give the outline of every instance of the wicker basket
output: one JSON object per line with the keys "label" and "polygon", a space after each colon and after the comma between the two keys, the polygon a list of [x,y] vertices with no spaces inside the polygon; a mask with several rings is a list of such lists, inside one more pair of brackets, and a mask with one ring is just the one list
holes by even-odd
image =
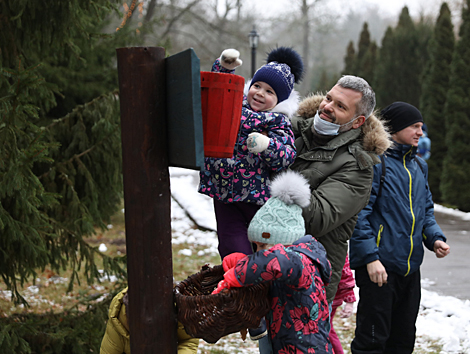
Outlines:
{"label": "wicker basket", "polygon": [[224,271],[222,265],[211,267],[205,264],[200,272],[192,275],[177,285],[174,290],[175,297],[178,313],[178,319],[184,326],[187,333],[194,337],[203,339],[209,343],[215,343],[222,337],[245,329],[258,327],[262,317],[268,313],[270,305],[268,297],[269,285],[265,283],[247,287],[233,288],[211,296],[211,292],[216,288],[219,281],[223,279]]}

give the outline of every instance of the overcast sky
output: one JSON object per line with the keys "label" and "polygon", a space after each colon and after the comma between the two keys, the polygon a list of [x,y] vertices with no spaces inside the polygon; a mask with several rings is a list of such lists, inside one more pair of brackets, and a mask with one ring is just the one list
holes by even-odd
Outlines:
{"label": "overcast sky", "polygon": [[[411,16],[416,16],[423,12],[427,13],[432,12],[438,12],[442,0],[351,0],[323,0],[328,2],[328,6],[331,6],[332,11],[347,13],[349,9],[359,10],[362,8],[369,6],[378,6],[382,11],[394,16],[398,16],[401,10],[405,5],[408,6]],[[247,2],[250,3],[249,7],[253,6],[255,10],[265,14],[280,13],[284,10],[290,10],[293,6],[292,0],[251,0]]]}

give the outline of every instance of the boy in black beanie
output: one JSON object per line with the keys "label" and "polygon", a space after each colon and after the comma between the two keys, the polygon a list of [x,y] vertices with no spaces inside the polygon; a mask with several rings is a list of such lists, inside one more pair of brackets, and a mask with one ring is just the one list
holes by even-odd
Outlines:
{"label": "boy in black beanie", "polygon": [[404,102],[395,102],[382,110],[381,115],[388,124],[394,143],[385,153],[380,164],[374,166],[374,178],[369,203],[360,213],[350,243],[350,265],[355,271],[356,284],[359,288],[359,300],[357,312],[355,337],[351,345],[351,353],[413,353],[416,329],[415,325],[421,299],[420,268],[424,253],[424,246],[435,253],[438,258],[444,257],[451,252],[443,232],[435,221],[432,197],[427,181],[428,171],[425,161],[416,155],[419,138],[423,135],[422,129],[423,121],[422,115],[416,107]]}

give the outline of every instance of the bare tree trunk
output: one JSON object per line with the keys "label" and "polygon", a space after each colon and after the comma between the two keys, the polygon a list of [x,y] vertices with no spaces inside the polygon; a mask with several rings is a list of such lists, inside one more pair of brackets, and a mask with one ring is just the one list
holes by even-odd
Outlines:
{"label": "bare tree trunk", "polygon": [[301,86],[300,93],[305,96],[310,86],[310,67],[311,69],[309,50],[310,52],[309,38],[310,32],[309,11],[310,7],[308,4],[307,0],[302,0],[301,9],[301,24],[303,33],[302,54],[304,65],[305,74]]}
{"label": "bare tree trunk", "polygon": [[300,91],[301,94],[304,95],[308,94],[311,88],[312,73],[311,70],[313,66],[313,55],[311,55],[310,48],[311,21],[310,10],[315,8],[318,3],[323,0],[314,0],[310,3],[306,0],[302,0],[301,5],[301,24],[303,33],[302,34],[303,41],[302,46],[302,55],[304,62],[305,71],[304,78],[301,84]]}
{"label": "bare tree trunk", "polygon": [[147,10],[147,12],[144,18],[144,23],[146,23],[150,21],[153,17],[157,3],[157,0],[150,0],[149,3]]}

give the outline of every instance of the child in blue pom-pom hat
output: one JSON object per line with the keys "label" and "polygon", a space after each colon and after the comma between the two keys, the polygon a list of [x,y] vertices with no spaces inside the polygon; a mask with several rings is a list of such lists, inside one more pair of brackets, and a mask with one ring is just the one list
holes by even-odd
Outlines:
{"label": "child in blue pom-pom hat", "polygon": [[[298,107],[299,94],[294,90],[294,83],[300,82],[303,74],[303,62],[298,53],[290,47],[280,47],[273,50],[268,54],[267,63],[258,69],[251,80],[245,85],[245,89],[239,135],[231,158],[205,158],[204,169],[200,174],[199,192],[213,198],[219,243],[219,251],[221,258],[233,252],[252,253],[252,246],[247,236],[247,228],[254,215],[270,196],[271,175],[286,169],[292,164],[296,156],[293,133],[291,128],[290,117],[294,115]],[[236,67],[242,64],[237,49],[225,49],[212,67],[212,72],[234,73]]]}

